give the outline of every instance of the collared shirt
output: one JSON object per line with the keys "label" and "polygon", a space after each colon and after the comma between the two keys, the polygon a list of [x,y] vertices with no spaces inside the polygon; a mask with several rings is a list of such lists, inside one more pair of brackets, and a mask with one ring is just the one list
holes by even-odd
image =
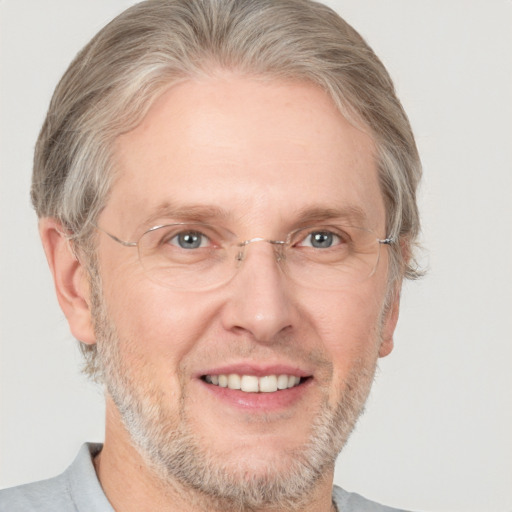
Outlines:
{"label": "collared shirt", "polygon": [[[66,471],[57,477],[0,491],[0,512],[115,512],[104,493],[96,474],[92,459],[102,448],[102,444],[86,443],[81,448],[76,458]],[[334,485],[333,494],[333,500],[339,512],[406,512],[380,505],[354,493],[349,493]]]}

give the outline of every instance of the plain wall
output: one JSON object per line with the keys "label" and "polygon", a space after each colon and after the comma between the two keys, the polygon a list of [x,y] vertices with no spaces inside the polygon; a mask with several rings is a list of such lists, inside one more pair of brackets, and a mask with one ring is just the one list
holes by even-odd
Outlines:
{"label": "plain wall", "polygon": [[[395,351],[382,362],[366,412],[337,464],[336,482],[383,503],[420,511],[512,512],[512,271],[512,2],[508,0],[333,0],[328,2],[362,33],[390,70],[412,123],[423,160],[425,176],[420,196],[426,259],[431,271],[422,281],[405,285]],[[36,219],[28,201],[33,147],[54,86],[75,54],[103,25],[132,2],[125,0],[4,0],[0,2],[0,127],[1,131],[0,218],[0,488],[57,474],[70,463],[82,442],[102,440],[104,419],[101,392],[79,374],[80,356],[53,293],[53,285],[38,238]]]}

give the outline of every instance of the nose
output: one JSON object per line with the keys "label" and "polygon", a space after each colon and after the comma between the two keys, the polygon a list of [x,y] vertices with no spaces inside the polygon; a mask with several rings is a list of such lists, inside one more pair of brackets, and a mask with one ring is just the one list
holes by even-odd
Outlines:
{"label": "nose", "polygon": [[249,333],[253,339],[261,343],[271,343],[276,340],[279,334],[293,327],[297,317],[289,283],[278,263],[279,248],[260,239],[253,240],[261,243],[253,243],[244,248],[243,261],[237,261],[239,267],[235,276],[229,284],[229,297],[225,303],[222,315],[223,324],[225,329],[232,331]]}

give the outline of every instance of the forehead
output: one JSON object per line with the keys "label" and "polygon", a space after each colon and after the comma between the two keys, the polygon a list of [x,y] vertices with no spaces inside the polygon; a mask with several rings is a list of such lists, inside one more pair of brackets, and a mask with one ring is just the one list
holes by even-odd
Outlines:
{"label": "forehead", "polygon": [[309,209],[359,211],[368,227],[379,229],[384,223],[384,206],[378,183],[374,145],[370,136],[351,125],[338,111],[329,96],[316,86],[305,83],[265,82],[260,79],[229,75],[187,82],[171,87],[154,103],[141,125],[118,138],[114,152],[117,175],[104,215],[112,215],[117,229],[136,229],[141,223],[159,220],[167,211],[180,213],[206,206],[238,221],[244,220],[264,224],[267,217],[292,220],[294,215]]}

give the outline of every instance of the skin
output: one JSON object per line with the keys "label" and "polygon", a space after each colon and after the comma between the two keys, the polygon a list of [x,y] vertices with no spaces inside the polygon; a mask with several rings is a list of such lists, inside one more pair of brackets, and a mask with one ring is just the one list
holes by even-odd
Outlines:
{"label": "skin", "polygon": [[[201,292],[172,290],[150,280],[140,267],[136,250],[123,247],[101,233],[98,239],[97,254],[105,307],[117,334],[124,372],[143,389],[152,389],[170,430],[184,425],[202,447],[234,473],[262,474],[270,467],[286,472],[293,450],[301,450],[310,437],[312,423],[326,405],[334,409],[348,390],[347,383],[354,372],[368,372],[368,388],[378,357],[389,355],[398,314],[398,291],[393,295],[389,309],[384,306],[387,290],[387,250],[382,250],[378,267],[370,279],[346,289],[324,291],[287,278],[276,263],[270,244],[252,243],[235,277],[221,287]],[[258,237],[281,239],[290,230],[301,226],[301,213],[306,209],[342,209],[354,206],[364,214],[360,222],[385,238],[384,202],[378,183],[373,140],[341,117],[327,94],[310,84],[267,82],[222,72],[214,78],[187,82],[171,88],[153,104],[144,121],[134,130],[119,137],[115,150],[118,175],[107,203],[98,220],[98,225],[124,240],[137,240],[142,231],[170,219],[161,209],[170,204],[181,210],[202,204],[224,209],[221,218],[215,212],[201,213],[203,222],[219,223],[238,234],[242,240]],[[105,446],[95,465],[102,485],[116,511],[146,510],[199,511],[207,507],[205,500],[176,482],[163,482],[135,447],[108,392]],[[40,230],[60,302],[75,337],[85,343],[99,343],[92,316],[89,282],[86,272],[72,254],[56,219],[41,219]],[[310,376],[308,384],[282,403],[271,397],[222,395],[199,379],[201,375],[225,368],[243,368],[262,373],[279,366]],[[334,466],[332,462],[311,491],[303,510],[330,511]]]}

